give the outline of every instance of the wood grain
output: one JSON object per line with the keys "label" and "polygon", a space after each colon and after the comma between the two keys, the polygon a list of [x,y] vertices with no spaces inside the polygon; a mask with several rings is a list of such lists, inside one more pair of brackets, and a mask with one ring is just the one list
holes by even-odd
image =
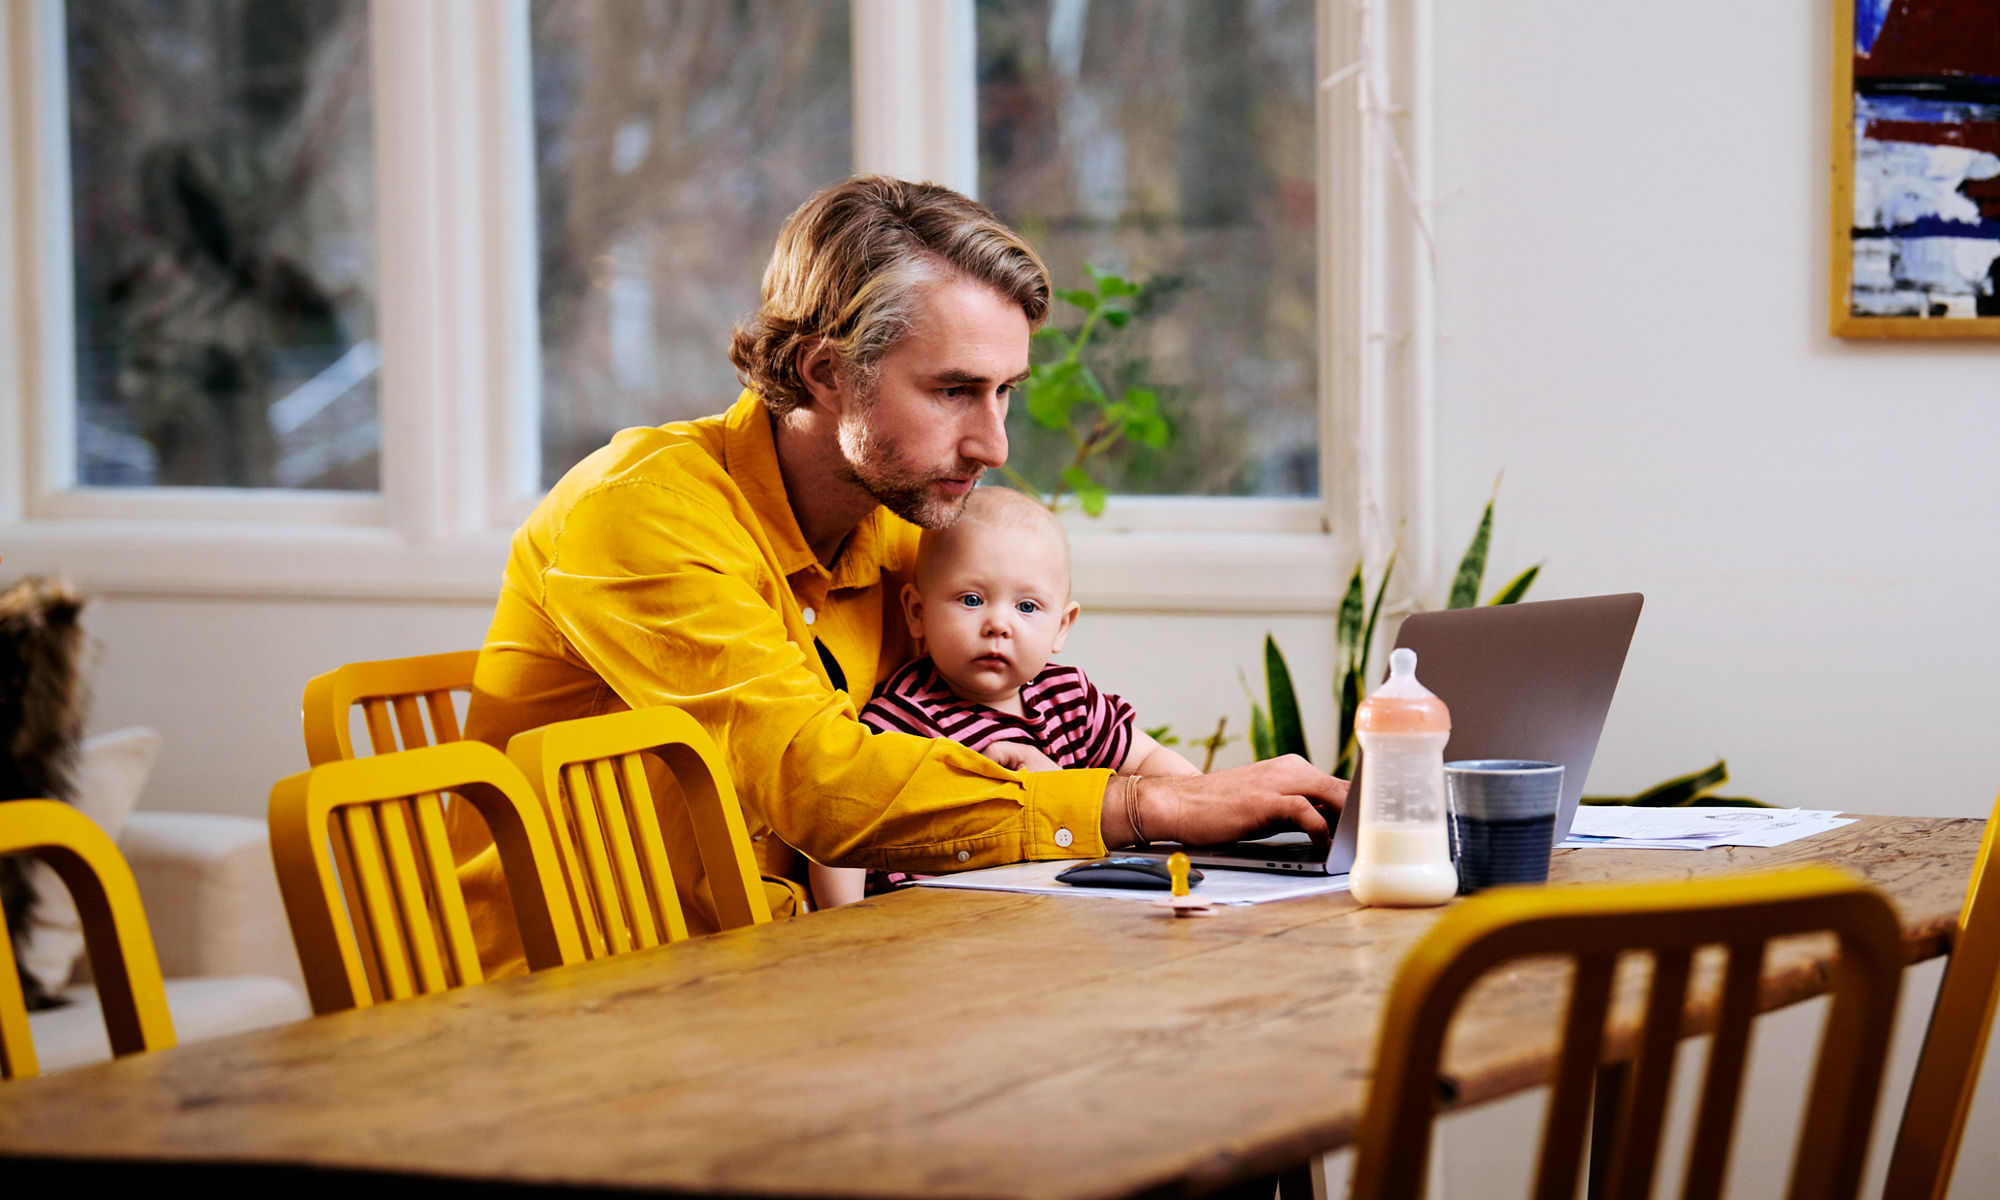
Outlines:
{"label": "wood grain", "polygon": [[[780,1196],[1093,1197],[1202,1194],[1348,1143],[1365,1099],[1380,1001],[1397,964],[1439,910],[1363,910],[1343,894],[1226,911],[1211,920],[1175,921],[1135,903],[920,889],[819,915],[35,1079],[0,1088],[0,1156],[329,1168],[466,1179]],[[1867,818],[1839,832],[1773,850],[1561,852],[1551,872],[1555,883],[1672,878],[1829,859],[1879,885],[1898,905],[1912,962],[1945,950],[1984,823],[1972,820]],[[1561,972],[1531,963],[1484,988],[1454,1031],[1449,1066],[1460,1104],[1475,1103],[1534,1085],[1548,1061]],[[1766,964],[1766,1004],[1777,1006],[1821,991],[1822,950],[1798,944]]]}

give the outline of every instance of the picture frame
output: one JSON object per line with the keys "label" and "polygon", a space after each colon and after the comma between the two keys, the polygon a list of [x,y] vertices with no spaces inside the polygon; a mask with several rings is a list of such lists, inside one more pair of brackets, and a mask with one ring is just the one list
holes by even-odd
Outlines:
{"label": "picture frame", "polygon": [[1853,338],[2000,338],[2000,25],[1996,25],[1992,0],[1834,0],[1830,221],[1830,329],[1835,336]]}

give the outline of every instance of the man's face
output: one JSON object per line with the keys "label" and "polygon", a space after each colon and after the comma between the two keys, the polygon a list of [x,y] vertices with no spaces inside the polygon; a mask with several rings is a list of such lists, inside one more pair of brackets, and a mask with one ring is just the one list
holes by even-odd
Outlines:
{"label": "man's face", "polygon": [[969,522],[955,527],[922,567],[917,582],[904,588],[905,612],[911,634],[918,638],[955,694],[964,699],[990,706],[1010,705],[1021,687],[1039,674],[1062,645],[1079,609],[1069,598],[1068,556],[1062,544],[1045,529]]}
{"label": "man's face", "polygon": [[1030,327],[1024,311],[984,284],[956,279],[933,285],[918,297],[918,314],[911,332],[883,357],[872,386],[865,386],[843,413],[838,427],[844,475],[897,515],[925,528],[943,528],[955,521],[984,471],[1005,462],[1008,447],[1004,425],[1011,395],[1028,370]]}

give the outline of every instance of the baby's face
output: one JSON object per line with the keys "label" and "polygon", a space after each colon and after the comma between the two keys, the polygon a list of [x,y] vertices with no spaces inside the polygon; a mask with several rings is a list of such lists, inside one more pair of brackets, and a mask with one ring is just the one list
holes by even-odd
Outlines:
{"label": "baby's face", "polygon": [[917,583],[905,589],[904,600],[911,633],[920,638],[944,678],[960,698],[991,706],[1002,706],[1016,697],[1021,686],[1039,674],[1062,644],[1079,608],[1070,599],[1065,547],[1042,530],[992,525],[960,526],[930,557]]}

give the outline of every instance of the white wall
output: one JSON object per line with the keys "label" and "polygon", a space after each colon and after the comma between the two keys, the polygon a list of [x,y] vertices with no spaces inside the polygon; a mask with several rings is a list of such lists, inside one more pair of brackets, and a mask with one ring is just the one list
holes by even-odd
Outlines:
{"label": "white wall", "polygon": [[[1494,554],[1499,567],[1545,560],[1541,596],[1639,589],[1648,601],[1593,773],[1592,790],[1632,790],[1727,755],[1734,791],[1789,805],[1914,814],[1986,816],[2000,781],[2000,631],[1991,598],[2000,591],[2000,470],[2000,343],[1842,343],[1826,333],[1830,2],[1630,4],[1575,0],[1504,6],[1437,0],[1435,107],[1439,323],[1437,443],[1443,543],[1463,542],[1497,472],[1504,470]],[[1480,1166],[1530,1136],[1534,1112],[1519,1106],[1467,1124],[1447,1146],[1447,1179],[1477,1181]],[[2000,1173],[2000,1072],[1990,1070],[1957,1173],[1957,1196],[1979,1195]],[[1899,1111],[1916,1030],[1931,1006],[1937,974],[1913,972],[1904,996],[1901,1073],[1885,1092],[1885,1107]],[[1762,1183],[1739,1195],[1774,1195],[1783,1141],[1745,1147]]]}

